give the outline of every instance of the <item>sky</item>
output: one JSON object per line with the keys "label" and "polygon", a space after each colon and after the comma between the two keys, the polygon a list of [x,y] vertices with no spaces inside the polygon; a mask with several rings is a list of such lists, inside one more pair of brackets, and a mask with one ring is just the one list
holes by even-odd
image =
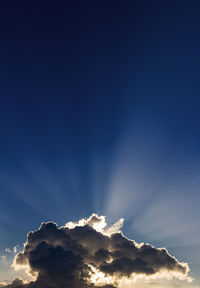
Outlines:
{"label": "sky", "polygon": [[[200,181],[200,98],[199,71],[200,63],[200,3],[195,0],[152,1],[146,0],[124,1],[88,1],[63,1],[56,3],[52,1],[7,1],[0,2],[0,187],[0,282],[6,280],[10,282],[19,275],[25,279],[29,279],[25,272],[19,272],[10,267],[14,258],[24,249],[23,243],[27,240],[27,232],[38,230],[42,222],[53,221],[60,227],[70,221],[76,222],[80,219],[88,219],[94,213],[105,216],[109,227],[123,218],[124,224],[122,230],[126,237],[140,243],[149,243],[156,247],[163,247],[181,263],[188,263],[190,269],[189,276],[194,279],[191,283],[186,280],[174,279],[170,280],[162,279],[153,280],[141,279],[126,287],[200,287],[200,229],[199,225]],[[105,236],[103,230],[97,232]]]}

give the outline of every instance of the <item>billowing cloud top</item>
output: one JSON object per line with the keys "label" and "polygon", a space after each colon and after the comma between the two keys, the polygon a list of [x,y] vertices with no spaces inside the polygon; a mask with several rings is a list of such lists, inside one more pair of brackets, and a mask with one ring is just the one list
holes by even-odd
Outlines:
{"label": "billowing cloud top", "polygon": [[137,244],[135,241],[127,239],[120,230],[123,223],[122,219],[108,228],[104,216],[100,216],[93,214],[90,218],[81,220],[77,223],[69,222],[63,227],[59,227],[54,223],[50,222],[42,224],[39,230],[29,233],[23,251],[16,255],[14,260],[13,267],[17,269],[24,268],[34,277],[33,281],[26,283],[19,279],[15,279],[12,284],[8,285],[2,284],[2,287],[11,288],[83,288],[102,287],[107,288],[122,287],[124,283],[134,281],[138,277],[150,277],[154,278],[161,277],[176,277],[182,279],[187,279],[189,268],[187,264],[179,262],[176,258],[171,256],[165,248],[158,249],[148,244]]}

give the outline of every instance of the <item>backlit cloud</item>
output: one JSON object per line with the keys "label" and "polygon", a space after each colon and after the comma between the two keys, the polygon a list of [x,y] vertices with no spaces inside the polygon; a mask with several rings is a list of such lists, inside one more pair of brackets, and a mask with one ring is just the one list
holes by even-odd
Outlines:
{"label": "backlit cloud", "polygon": [[179,262],[176,258],[171,256],[165,248],[156,248],[149,244],[138,244],[134,241],[129,239],[124,236],[120,229],[123,224],[123,218],[112,226],[108,227],[104,216],[93,215],[87,219],[82,219],[76,223],[70,221],[64,226],[59,228],[54,222],[43,223],[38,230],[29,233],[27,237],[27,241],[24,245],[24,250],[16,255],[13,264],[14,269],[24,269],[32,276],[34,280],[27,283],[20,279],[15,279],[11,285],[1,284],[7,288],[83,288],[102,287],[107,288],[124,287],[124,283],[128,283],[135,282],[138,277],[146,279],[169,278],[175,277],[184,280],[190,280],[188,275],[189,269],[188,264]]}

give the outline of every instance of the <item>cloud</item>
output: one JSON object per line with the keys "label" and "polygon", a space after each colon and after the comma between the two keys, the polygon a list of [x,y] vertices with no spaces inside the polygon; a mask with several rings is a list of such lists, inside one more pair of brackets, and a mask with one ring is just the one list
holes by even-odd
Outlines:
{"label": "cloud", "polygon": [[12,283],[12,284],[5,285],[7,284],[3,283],[2,282],[2,286],[0,283],[0,287],[15,288],[29,287],[26,285],[26,281],[23,280],[19,278],[16,278]]}
{"label": "cloud", "polygon": [[54,222],[43,223],[38,230],[31,232],[27,235],[27,241],[24,245],[24,250],[16,255],[13,264],[14,269],[24,269],[33,277],[33,281],[26,283],[19,279],[15,279],[12,284],[2,286],[8,288],[87,288],[100,287],[109,288],[120,287],[124,281],[134,281],[138,277],[150,278],[173,277],[181,279],[189,279],[188,275],[189,269],[188,264],[179,262],[176,258],[171,256],[165,248],[156,248],[149,244],[137,244],[135,241],[127,239],[120,230],[123,223],[122,219],[110,227],[108,227],[104,216],[93,215],[87,219],[82,219],[76,223],[70,221],[64,226],[59,228]]}
{"label": "cloud", "polygon": [[14,246],[12,249],[12,251],[10,248],[6,248],[5,251],[7,253],[17,253],[17,246]]}

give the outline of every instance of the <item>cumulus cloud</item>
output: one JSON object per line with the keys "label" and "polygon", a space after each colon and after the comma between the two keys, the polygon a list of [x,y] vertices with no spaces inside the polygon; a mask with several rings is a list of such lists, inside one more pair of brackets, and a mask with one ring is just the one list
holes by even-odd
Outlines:
{"label": "cumulus cloud", "polygon": [[2,283],[2,287],[0,284],[0,287],[14,288],[18,288],[27,287],[26,285],[26,281],[23,280],[19,278],[17,278],[11,283],[13,284],[8,284],[8,285],[4,283]]}
{"label": "cumulus cloud", "polygon": [[17,246],[14,246],[12,250],[10,248],[6,248],[5,251],[7,253],[17,253]]}
{"label": "cumulus cloud", "polygon": [[188,264],[179,262],[176,258],[171,256],[165,248],[156,248],[149,244],[137,244],[135,241],[127,239],[120,230],[123,223],[123,218],[110,227],[108,227],[104,216],[93,215],[87,219],[82,219],[76,223],[72,222],[68,222],[64,227],[58,227],[54,222],[43,223],[38,230],[31,232],[27,235],[27,241],[24,245],[24,250],[16,255],[13,264],[14,269],[26,269],[27,273],[31,274],[34,280],[27,283],[20,279],[15,279],[12,284],[2,286],[8,288],[87,288],[100,287],[107,288],[122,287],[124,281],[134,281],[138,276],[146,278],[176,277],[180,279],[189,279],[188,275],[189,269]]}

